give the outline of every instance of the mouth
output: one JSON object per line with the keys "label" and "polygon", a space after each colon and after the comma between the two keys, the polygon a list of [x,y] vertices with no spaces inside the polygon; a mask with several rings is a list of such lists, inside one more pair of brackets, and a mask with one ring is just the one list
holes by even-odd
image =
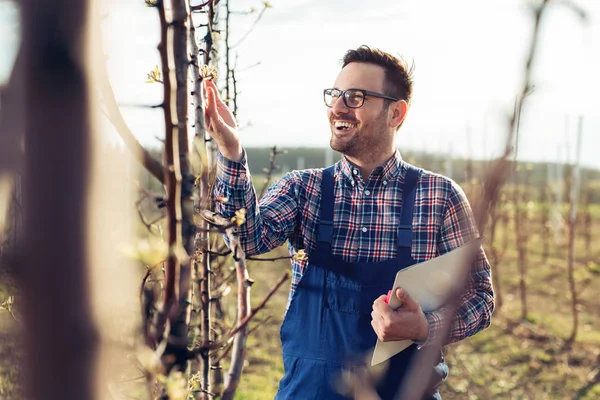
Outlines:
{"label": "mouth", "polygon": [[336,131],[340,133],[343,133],[348,132],[356,128],[359,125],[356,123],[352,123],[345,121],[334,121],[333,125]]}

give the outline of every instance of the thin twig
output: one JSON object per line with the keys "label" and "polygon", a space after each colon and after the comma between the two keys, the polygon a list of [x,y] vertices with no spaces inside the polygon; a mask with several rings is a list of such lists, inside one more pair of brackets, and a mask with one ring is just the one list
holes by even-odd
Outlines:
{"label": "thin twig", "polygon": [[261,189],[259,193],[258,198],[262,198],[267,190],[270,183],[272,177],[272,173],[278,168],[275,163],[277,155],[286,153],[286,151],[278,151],[276,146],[272,146],[270,153],[269,162],[269,167],[265,169],[266,176]]}
{"label": "thin twig", "polygon": [[202,250],[204,251],[211,255],[213,255],[223,257],[232,254],[231,250],[228,250],[224,252],[213,251],[209,250]]}
{"label": "thin twig", "polygon": [[247,260],[254,261],[265,261],[272,262],[280,260],[288,259],[292,259],[294,257],[292,256],[282,256],[269,258],[265,257],[249,257],[248,255]]}
{"label": "thin twig", "polygon": [[238,284],[237,297],[237,319],[239,328],[236,332],[232,332],[229,336],[234,336],[230,367],[227,373],[227,377],[225,387],[222,396],[222,400],[233,400],[236,391],[238,387],[245,358],[246,351],[247,329],[246,324],[242,323],[247,319],[251,307],[250,302],[250,289],[253,282],[249,277],[244,252],[240,247],[234,229],[230,228],[226,233],[235,258],[235,267]]}
{"label": "thin twig", "polygon": [[143,303],[143,296],[145,288],[146,283],[151,274],[151,268],[149,267],[148,266],[145,274],[142,280],[142,284],[141,282],[139,297],[140,297],[140,302]]}
{"label": "thin twig", "polygon": [[217,364],[221,362],[229,353],[233,347],[233,341],[229,341],[226,346],[222,351],[220,355],[215,360],[215,364]]}
{"label": "thin twig", "polygon": [[210,4],[212,0],[209,0],[199,5],[191,6],[190,5],[190,9],[192,12],[199,11],[203,10],[204,8],[205,7]]}
{"label": "thin twig", "polygon": [[237,43],[230,47],[230,49],[233,49],[240,45],[252,32],[262,17],[265,12],[269,7],[265,4],[257,17],[254,21],[252,25],[249,29],[244,35]]}
{"label": "thin twig", "polygon": [[273,288],[268,293],[259,304],[259,305],[251,310],[246,317],[239,321],[237,326],[235,328],[231,329],[226,338],[218,342],[206,343],[202,343],[196,348],[191,351],[191,354],[198,354],[204,351],[219,349],[226,345],[228,341],[249,323],[260,310],[264,308],[270,299],[287,279],[289,279],[289,273],[285,272]]}
{"label": "thin twig", "polygon": [[[282,256],[269,258],[267,257],[262,257],[246,256],[246,260],[253,261],[267,261],[272,262],[280,260],[289,259],[293,258],[291,257],[293,256]],[[208,250],[208,254],[212,255],[221,256],[226,256],[232,254],[232,251],[230,250],[224,252],[212,251]]]}
{"label": "thin twig", "polygon": [[269,292],[258,306],[252,309],[248,316],[240,322],[236,328],[231,331],[229,335],[232,336],[238,333],[241,329],[245,327],[248,323],[261,309],[265,307],[266,304],[269,300],[277,291],[286,280],[289,279],[289,272],[285,272],[275,285]]}
{"label": "thin twig", "polygon": [[260,61],[242,68],[240,68],[234,67],[238,74],[245,71],[256,67],[261,65],[261,63]]}
{"label": "thin twig", "polygon": [[248,334],[249,336],[268,321],[272,319],[272,315],[268,315],[264,320],[257,322],[255,326],[250,329],[249,328]]}

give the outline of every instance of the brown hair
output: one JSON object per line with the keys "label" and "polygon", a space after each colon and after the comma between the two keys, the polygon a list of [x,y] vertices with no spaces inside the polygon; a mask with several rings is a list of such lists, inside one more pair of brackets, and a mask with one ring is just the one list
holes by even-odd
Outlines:
{"label": "brown hair", "polygon": [[[396,57],[390,54],[375,48],[371,48],[363,44],[360,48],[348,50],[342,59],[343,67],[353,62],[371,63],[382,67],[385,72],[384,90],[386,95],[405,100],[409,105],[412,97],[413,76],[414,64],[409,67],[405,60],[401,57]],[[386,105],[391,104],[386,99]]]}

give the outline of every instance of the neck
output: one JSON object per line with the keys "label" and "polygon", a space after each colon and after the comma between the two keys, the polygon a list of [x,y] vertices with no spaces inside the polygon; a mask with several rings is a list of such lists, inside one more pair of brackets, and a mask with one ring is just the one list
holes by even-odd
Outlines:
{"label": "neck", "polygon": [[367,154],[359,156],[358,157],[354,156],[345,155],[349,162],[356,166],[360,170],[362,178],[366,181],[368,179],[374,169],[382,165],[390,159],[394,155],[395,151],[393,148],[388,151],[384,152],[378,152],[378,154]]}

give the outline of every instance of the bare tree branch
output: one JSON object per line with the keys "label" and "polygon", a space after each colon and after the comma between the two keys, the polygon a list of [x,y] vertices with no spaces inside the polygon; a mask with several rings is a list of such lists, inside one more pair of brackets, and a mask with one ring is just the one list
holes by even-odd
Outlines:
{"label": "bare tree branch", "polygon": [[172,108],[176,98],[176,81],[174,60],[170,53],[173,46],[173,36],[166,19],[164,0],[159,0],[157,5],[161,28],[161,41],[158,47],[161,59],[164,80],[163,85],[165,103],[164,112],[166,133],[165,138],[165,180],[167,188],[167,234],[168,254],[165,267],[165,274],[163,306],[157,316],[155,337],[156,341],[162,341],[169,333],[165,331],[167,321],[176,310],[179,293],[179,285],[181,245],[181,173],[180,168],[177,129],[178,124],[177,117]]}
{"label": "bare tree branch", "polygon": [[250,321],[266,304],[270,299],[277,291],[285,281],[289,280],[289,273],[285,272],[280,278],[271,290],[267,294],[260,304],[251,310],[251,311],[243,320],[239,321],[237,327],[230,332],[230,335],[234,335],[236,334],[247,325]]}
{"label": "bare tree branch", "polygon": [[273,172],[279,168],[275,163],[277,155],[284,154],[288,153],[284,150],[282,151],[278,151],[276,146],[273,146],[271,149],[269,161],[269,167],[265,171],[266,175],[264,180],[263,185],[259,192],[258,198],[262,198],[264,195],[271,181]]}
{"label": "bare tree branch", "polygon": [[189,51],[190,31],[190,15],[189,4],[187,0],[171,0],[171,13],[170,32],[172,36],[172,54],[174,66],[176,88],[175,97],[176,119],[177,123],[175,131],[177,136],[177,150],[173,149],[174,153],[178,158],[181,177],[180,187],[181,243],[185,252],[185,259],[180,259],[178,282],[179,287],[177,311],[171,317],[169,345],[165,353],[174,356],[177,369],[182,372],[187,371],[187,356],[188,329],[191,316],[192,302],[192,265],[194,250],[195,225],[193,216],[195,203],[194,192],[195,179],[191,172],[190,153],[190,139],[188,135],[188,105],[190,98],[190,91],[188,87],[190,67]]}
{"label": "bare tree branch", "polygon": [[20,48],[7,85],[1,88],[0,93],[0,173],[4,171],[14,172],[22,170],[23,158],[23,149],[20,143],[23,139],[25,131],[24,118],[23,112],[25,99],[24,64],[24,50]]}
{"label": "bare tree branch", "polygon": [[[214,155],[216,149],[210,137],[206,131],[203,101],[203,89],[202,82],[203,78],[200,67],[200,50],[195,36],[195,28],[192,17],[190,15],[190,42],[192,54],[192,79],[194,83],[193,95],[195,110],[195,118],[194,122],[195,132],[194,142],[201,157],[202,170],[198,179],[198,186],[199,204],[195,207],[198,209],[210,206],[210,186],[209,179],[211,170],[216,159]],[[211,296],[212,281],[211,262],[210,254],[204,250],[209,248],[210,238],[210,229],[205,220],[201,220],[198,225],[195,241],[195,259],[194,263],[197,277],[200,307],[200,329],[201,341],[211,342],[213,337],[211,310],[212,301]],[[200,395],[202,399],[207,399],[207,393],[212,392],[220,386],[219,382],[211,382],[211,371],[218,371],[218,365],[212,368],[208,350],[199,352],[202,363],[201,380],[200,384],[203,390]],[[201,50],[204,55],[202,62],[207,67],[211,61],[214,25],[216,21],[215,7],[216,2],[208,1],[201,6],[207,8],[207,33],[205,39],[205,48]],[[195,337],[194,342],[199,341]]]}
{"label": "bare tree branch", "polygon": [[575,239],[577,219],[578,206],[580,194],[580,165],[583,127],[583,117],[579,116],[579,121],[575,162],[572,167],[570,181],[568,228],[568,279],[571,298],[571,312],[573,319],[571,333],[566,343],[573,343],[577,337],[579,316],[577,290],[576,286],[574,269],[575,259]]}
{"label": "bare tree branch", "polygon": [[190,6],[190,11],[194,12],[198,11],[202,11],[204,8],[212,2],[212,0],[209,0],[201,4],[193,6]]}
{"label": "bare tree branch", "polygon": [[[225,44],[225,83],[224,87],[225,93],[224,100],[227,105],[230,106],[230,78],[232,71],[230,66],[230,62],[231,48],[229,44],[230,32],[229,28],[230,24],[230,14],[231,16],[229,5],[231,0],[226,0],[225,5],[225,38],[224,36]],[[236,115],[236,107],[233,107],[232,111],[235,117]]]}
{"label": "bare tree branch", "polygon": [[267,4],[269,3],[265,3],[264,2],[263,7],[259,13],[259,14],[249,29],[244,35],[237,43],[230,47],[230,49],[233,49],[239,46],[252,32],[264,14],[266,10],[271,7]]}
{"label": "bare tree branch", "polygon": [[246,265],[245,255],[237,240],[237,236],[229,220],[209,211],[203,211],[202,215],[209,223],[223,227],[229,226],[226,231],[235,262],[238,285],[238,306],[237,323],[236,328],[229,332],[228,339],[217,343],[205,343],[191,353],[193,354],[212,349],[221,348],[234,335],[234,340],[232,348],[232,352],[231,363],[222,397],[229,400],[233,399],[239,383],[242,368],[245,357],[246,340],[248,335],[248,323],[266,304],[272,296],[289,277],[288,273],[285,274],[257,307],[252,310],[250,306],[250,288],[253,282],[249,277]]}
{"label": "bare tree branch", "polygon": [[103,100],[106,107],[106,115],[123,141],[143,167],[144,166],[157,180],[164,184],[164,177],[163,168],[160,162],[153,157],[139,142],[134,135],[125,121],[117,103],[112,87],[109,81],[106,66],[99,68],[101,75],[98,83]]}

